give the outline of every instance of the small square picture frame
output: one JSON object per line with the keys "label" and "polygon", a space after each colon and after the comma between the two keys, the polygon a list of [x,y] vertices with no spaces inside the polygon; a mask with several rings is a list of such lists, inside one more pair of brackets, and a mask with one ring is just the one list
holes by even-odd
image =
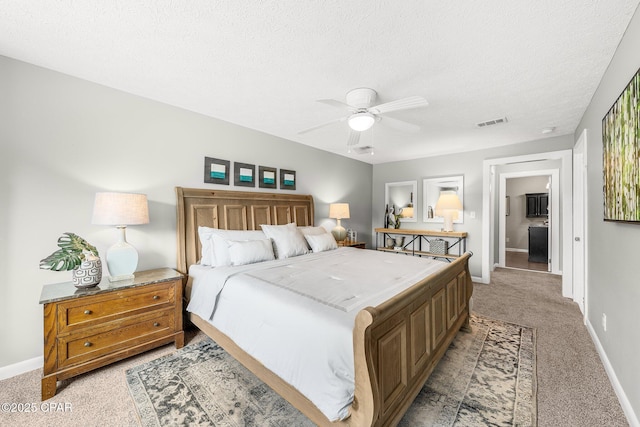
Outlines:
{"label": "small square picture frame", "polygon": [[277,169],[275,168],[264,166],[259,166],[259,188],[276,189],[277,187]]}
{"label": "small square picture frame", "polygon": [[209,157],[205,157],[204,166],[204,182],[208,183],[224,185],[229,185],[230,165],[230,161],[214,158]]}
{"label": "small square picture frame", "polygon": [[244,163],[238,162],[234,162],[234,185],[244,187],[255,187],[255,181],[256,183],[255,174],[255,165],[251,164]]}
{"label": "small square picture frame", "polygon": [[296,171],[284,169],[280,169],[280,189],[285,190],[296,190]]}

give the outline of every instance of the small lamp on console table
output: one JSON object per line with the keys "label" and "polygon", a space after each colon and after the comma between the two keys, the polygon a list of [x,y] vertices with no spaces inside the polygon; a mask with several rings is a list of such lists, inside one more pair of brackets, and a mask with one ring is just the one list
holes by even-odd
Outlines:
{"label": "small lamp on console table", "polygon": [[350,219],[349,204],[347,203],[331,203],[329,209],[329,217],[337,220],[337,226],[331,231],[336,241],[339,242],[344,241],[347,235],[345,228],[341,226],[341,219]]}
{"label": "small lamp on console table", "polygon": [[115,225],[118,232],[118,241],[108,249],[106,256],[107,266],[110,276],[109,281],[118,281],[132,279],[138,263],[138,251],[126,241],[126,225],[148,224],[149,220],[147,196],[145,194],[98,192],[95,197],[92,224],[103,225]]}
{"label": "small lamp on console table", "polygon": [[455,191],[449,191],[445,190],[440,192],[439,198],[435,206],[435,215],[443,217],[444,219],[443,231],[448,232],[454,231],[453,226],[453,221],[458,219],[459,215],[459,210],[463,209],[460,199]]}

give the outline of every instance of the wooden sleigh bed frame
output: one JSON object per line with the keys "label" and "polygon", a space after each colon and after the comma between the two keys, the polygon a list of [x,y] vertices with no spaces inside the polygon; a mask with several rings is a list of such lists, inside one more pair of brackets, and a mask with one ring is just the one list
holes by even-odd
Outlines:
{"label": "wooden sleigh bed frame", "polygon": [[[349,418],[331,423],[311,401],[236,345],[233,340],[193,313],[188,313],[190,321],[214,340],[230,354],[319,426],[395,426],[407,410],[460,328],[469,328],[469,300],[472,294],[472,283],[468,266],[470,254],[466,253],[442,270],[420,281],[406,290],[377,306],[364,308],[357,315],[353,331],[355,379],[355,392]],[[192,189],[177,187],[177,222],[178,270],[187,276],[189,266],[201,259],[198,226],[235,230],[260,230],[260,224],[285,224],[294,222],[301,226],[311,226],[314,222],[314,207],[312,195]],[[189,298],[191,286],[188,279],[184,297]]]}

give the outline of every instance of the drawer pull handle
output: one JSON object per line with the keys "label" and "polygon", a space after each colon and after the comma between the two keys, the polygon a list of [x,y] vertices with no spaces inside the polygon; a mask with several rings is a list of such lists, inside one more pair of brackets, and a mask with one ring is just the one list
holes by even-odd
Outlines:
{"label": "drawer pull handle", "polygon": [[154,295],[153,298],[155,300],[159,299],[160,297],[158,295]]}
{"label": "drawer pull handle", "polygon": [[92,346],[92,343],[88,341],[84,343],[85,348],[86,347],[88,347]]}
{"label": "drawer pull handle", "polygon": [[87,315],[91,314],[92,312],[92,311],[87,309],[87,310],[84,311],[84,314]]}
{"label": "drawer pull handle", "polygon": [[157,327],[161,325],[157,322],[154,322],[153,325],[155,327]]}

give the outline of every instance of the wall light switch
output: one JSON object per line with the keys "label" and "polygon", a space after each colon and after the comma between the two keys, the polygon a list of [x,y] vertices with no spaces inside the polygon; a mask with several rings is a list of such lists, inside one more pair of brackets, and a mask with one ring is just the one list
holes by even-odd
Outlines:
{"label": "wall light switch", "polygon": [[474,211],[470,211],[470,217],[471,219],[475,219],[476,217],[476,212]]}

